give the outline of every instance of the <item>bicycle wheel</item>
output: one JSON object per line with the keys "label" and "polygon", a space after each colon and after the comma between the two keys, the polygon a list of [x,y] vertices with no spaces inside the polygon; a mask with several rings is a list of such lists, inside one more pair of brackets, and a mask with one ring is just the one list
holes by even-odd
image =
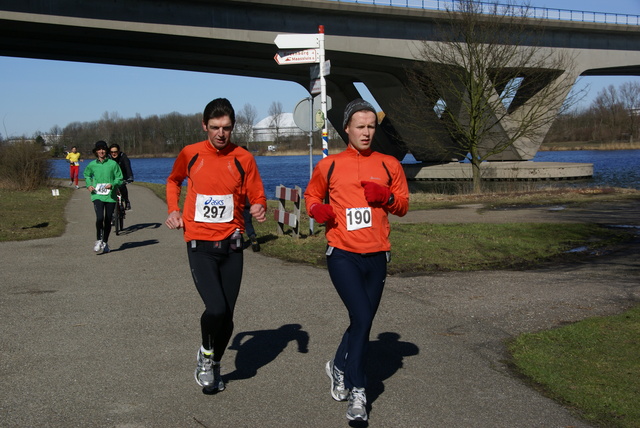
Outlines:
{"label": "bicycle wheel", "polygon": [[116,235],[119,235],[122,228],[122,226],[121,211],[120,213],[121,208],[119,203],[116,203],[116,207],[114,211],[114,215],[115,231]]}
{"label": "bicycle wheel", "polygon": [[119,206],[119,218],[118,216],[119,229],[120,231],[124,230],[124,221],[126,214],[125,210],[125,206],[123,202],[122,202],[118,204]]}

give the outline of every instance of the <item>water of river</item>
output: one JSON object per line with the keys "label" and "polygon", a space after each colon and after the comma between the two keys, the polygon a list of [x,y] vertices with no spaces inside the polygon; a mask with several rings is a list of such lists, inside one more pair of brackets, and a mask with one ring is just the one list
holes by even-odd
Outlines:
{"label": "water of river", "polygon": [[[575,186],[594,187],[601,187],[612,186],[616,187],[640,189],[640,150],[616,150],[612,151],[548,151],[538,152],[534,160],[540,162],[565,162],[592,163],[594,167],[593,179],[576,182]],[[256,159],[268,197],[279,184],[288,187],[300,186],[304,190],[310,177],[310,160],[308,155],[304,156],[257,156]],[[131,162],[136,181],[164,184],[171,170],[175,158],[133,158]],[[51,160],[52,166],[52,176],[58,178],[68,178],[68,163],[62,159]],[[88,161],[81,162],[80,178]],[[321,158],[321,154],[313,157],[314,166]],[[409,154],[404,161],[409,162],[416,161]]]}

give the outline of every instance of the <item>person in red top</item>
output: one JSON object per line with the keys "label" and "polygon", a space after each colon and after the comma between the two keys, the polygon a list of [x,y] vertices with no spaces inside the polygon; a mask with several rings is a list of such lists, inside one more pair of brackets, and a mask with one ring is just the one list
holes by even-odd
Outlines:
{"label": "person in red top", "polygon": [[[186,242],[189,263],[195,285],[205,305],[205,309],[200,319],[202,338],[202,343],[197,352],[197,365],[194,375],[197,383],[203,387],[203,392],[210,393],[222,391],[225,385],[220,373],[220,362],[233,332],[233,314],[242,278],[243,262],[243,251],[242,233],[244,229],[243,213],[246,201],[250,201],[250,213],[259,222],[266,221],[266,198],[261,178],[254,158],[250,153],[231,142],[231,136],[235,121],[235,112],[230,102],[222,97],[210,102],[204,109],[202,126],[207,135],[207,140],[187,146],[181,150],[174,163],[172,171],[167,180],[166,195],[169,215],[165,223],[169,229],[183,229],[183,235]],[[183,211],[178,207],[182,183],[187,179],[187,191]]]}
{"label": "person in red top", "polygon": [[349,141],[345,151],[322,159],[315,168],[304,195],[307,211],[318,223],[325,223],[328,248],[326,253],[328,270],[333,284],[349,314],[350,324],[344,333],[334,358],[326,363],[325,370],[331,381],[331,396],[338,401],[348,400],[347,415],[348,420],[364,421],[368,419],[365,390],[366,380],[364,368],[371,327],[382,296],[390,253],[388,213],[403,217],[408,210],[409,196],[406,178],[401,165],[396,158],[370,150],[377,123],[376,111],[371,104],[361,99],[356,99],[348,104],[345,110],[343,125]]}

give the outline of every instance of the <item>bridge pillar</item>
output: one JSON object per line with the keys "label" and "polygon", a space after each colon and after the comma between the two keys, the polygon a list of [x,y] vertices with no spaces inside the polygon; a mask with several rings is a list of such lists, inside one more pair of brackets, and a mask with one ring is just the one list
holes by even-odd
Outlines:
{"label": "bridge pillar", "polygon": [[[512,145],[502,152],[489,157],[488,161],[513,161],[530,160],[534,158],[554,120],[561,108],[578,76],[574,72],[557,70],[538,70],[523,78],[535,79],[536,85],[523,87],[527,89],[519,90],[509,106],[494,113],[497,121],[492,132],[507,134],[512,139],[520,121],[535,120],[536,124],[524,135],[518,137]],[[480,147],[480,151],[483,155],[489,152],[495,145],[491,138],[487,138]],[[497,88],[490,96],[497,97],[501,88]],[[535,109],[540,110],[541,108],[547,110],[542,113],[535,113],[530,110]],[[531,119],[532,115],[538,115],[538,119]]]}
{"label": "bridge pillar", "polygon": [[[341,128],[343,108],[349,100],[360,96],[353,82],[358,80],[364,83],[384,112],[385,116],[374,139],[373,148],[378,151],[392,155],[401,160],[409,151],[419,161],[433,163],[449,162],[463,159],[466,155],[460,152],[459,145],[450,135],[444,122],[446,115],[439,116],[436,112],[438,100],[426,94],[440,93],[446,107],[462,124],[469,123],[468,113],[458,95],[465,88],[440,88],[436,91],[426,91],[420,94],[420,112],[408,112],[415,107],[402,102],[410,90],[397,75],[382,73],[370,73],[361,71],[357,78],[337,79],[340,95],[334,98],[331,120]],[[532,70],[523,74],[523,81],[510,104],[506,107],[499,102],[499,94],[504,88],[494,87],[486,96],[497,109],[489,113],[494,124],[487,137],[480,142],[479,150],[481,155],[488,155],[502,140],[515,138],[515,142],[502,151],[488,157],[488,161],[520,161],[533,159],[570,90],[578,76],[575,72],[558,70]],[[526,133],[520,136],[514,134],[520,129],[519,122],[529,120],[535,122]],[[524,84],[530,78],[535,84]],[[343,130],[339,129],[340,134],[346,139]],[[542,109],[546,110],[542,113],[533,112]],[[414,93],[410,98],[416,98]]]}
{"label": "bridge pillar", "polygon": [[[329,91],[332,101],[332,108],[327,114],[330,121],[346,143],[348,138],[343,128],[344,110],[347,104],[352,100],[362,96],[357,89],[353,82],[360,80],[349,76],[341,75],[332,75],[327,77],[327,81],[329,85]],[[372,144],[372,148],[377,151],[394,156],[401,161],[408,151],[403,141],[396,137],[397,134],[387,118],[384,118],[377,131],[374,136]],[[378,97],[374,96],[379,104]]]}

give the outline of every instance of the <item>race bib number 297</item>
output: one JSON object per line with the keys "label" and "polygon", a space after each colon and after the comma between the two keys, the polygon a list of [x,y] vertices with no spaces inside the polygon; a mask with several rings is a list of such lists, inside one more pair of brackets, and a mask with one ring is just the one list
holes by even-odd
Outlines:
{"label": "race bib number 297", "polygon": [[204,195],[198,194],[196,198],[196,207],[194,220],[197,222],[218,223],[224,223],[229,222],[233,219],[234,209],[233,195]]}

